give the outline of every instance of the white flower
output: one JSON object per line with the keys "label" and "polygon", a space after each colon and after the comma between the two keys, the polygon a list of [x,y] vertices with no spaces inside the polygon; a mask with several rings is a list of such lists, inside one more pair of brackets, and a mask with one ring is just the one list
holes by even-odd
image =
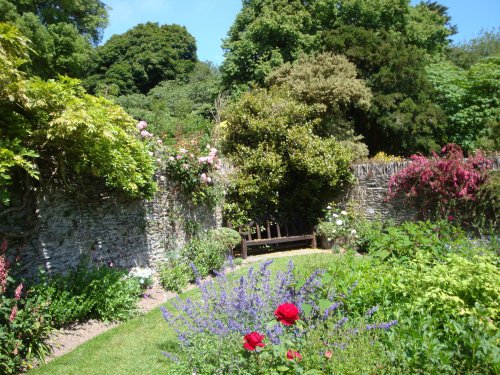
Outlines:
{"label": "white flower", "polygon": [[358,232],[354,229],[352,229],[351,232],[352,235],[354,235]]}
{"label": "white flower", "polygon": [[341,215],[345,215],[343,216],[347,215],[347,212],[343,210],[342,212],[341,210]]}
{"label": "white flower", "polygon": [[332,213],[332,217],[334,218],[338,218],[339,216],[339,215],[334,213],[333,215]]}
{"label": "white flower", "polygon": [[334,223],[337,223],[335,224],[339,226],[343,224],[343,221],[339,219],[340,220],[338,220]]}
{"label": "white flower", "polygon": [[326,208],[329,210],[333,209],[332,208],[329,204]]}

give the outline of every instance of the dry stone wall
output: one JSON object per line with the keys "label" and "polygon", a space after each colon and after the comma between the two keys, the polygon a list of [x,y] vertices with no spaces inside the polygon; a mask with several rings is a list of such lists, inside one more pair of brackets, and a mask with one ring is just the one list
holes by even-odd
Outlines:
{"label": "dry stone wall", "polygon": [[[23,267],[20,274],[33,275],[39,267],[51,273],[64,272],[76,266],[83,257],[89,257],[93,262],[111,264],[116,267],[129,268],[137,265],[153,267],[168,257],[175,257],[180,249],[190,237],[193,230],[204,230],[219,226],[221,222],[220,212],[206,207],[195,206],[179,193],[175,185],[167,181],[159,182],[159,191],[152,201],[121,199],[115,196],[92,201],[80,200],[53,190],[40,192],[35,203],[36,223],[36,230],[30,237],[19,253]],[[10,223],[0,222],[0,230]]]}
{"label": "dry stone wall", "polygon": [[[380,218],[389,219],[393,219],[398,222],[415,219],[417,210],[409,206],[400,200],[386,201],[387,190],[390,177],[404,169],[410,162],[408,161],[400,161],[402,162],[384,163],[371,163],[357,164],[353,166],[353,172],[358,182],[352,187],[339,200],[344,201],[352,199],[360,205],[367,218],[372,219]],[[492,161],[492,170],[500,170],[500,157],[495,157],[491,159]]]}

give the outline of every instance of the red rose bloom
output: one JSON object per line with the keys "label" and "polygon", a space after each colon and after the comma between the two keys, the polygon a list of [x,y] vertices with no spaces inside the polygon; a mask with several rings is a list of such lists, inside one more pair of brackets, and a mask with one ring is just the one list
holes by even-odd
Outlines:
{"label": "red rose bloom", "polygon": [[287,326],[293,325],[296,321],[300,319],[299,315],[299,310],[294,304],[290,303],[284,303],[279,306],[274,313],[278,321]]}
{"label": "red rose bloom", "polygon": [[245,343],[243,345],[244,348],[248,350],[252,351],[256,349],[256,347],[264,347],[265,345],[262,341],[265,337],[266,336],[260,334],[257,332],[252,332],[244,336]]}
{"label": "red rose bloom", "polygon": [[302,360],[302,357],[300,353],[296,351],[290,350],[288,350],[286,355],[287,357],[287,359],[292,360],[296,359],[298,360]]}

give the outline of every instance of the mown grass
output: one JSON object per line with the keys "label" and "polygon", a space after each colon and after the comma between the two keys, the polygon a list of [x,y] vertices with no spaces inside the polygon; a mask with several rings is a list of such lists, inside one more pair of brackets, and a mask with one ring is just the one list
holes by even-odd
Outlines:
{"label": "mown grass", "polygon": [[[94,375],[117,374],[169,374],[169,360],[162,355],[162,351],[175,351],[177,340],[175,334],[167,325],[162,318],[161,312],[158,308],[146,314],[141,315],[110,330],[81,345],[73,351],[29,372],[34,375],[48,374],[53,375]],[[274,272],[279,269],[285,269],[289,260],[293,259],[297,271],[303,274],[309,274],[315,269],[324,268],[330,263],[335,261],[339,257],[329,254],[312,254],[285,258],[276,258],[270,268]],[[200,293],[196,289],[181,295],[181,298],[196,298]],[[234,277],[242,274],[249,267],[255,267],[256,263],[235,272]],[[167,302],[165,306],[171,306],[171,302]]]}

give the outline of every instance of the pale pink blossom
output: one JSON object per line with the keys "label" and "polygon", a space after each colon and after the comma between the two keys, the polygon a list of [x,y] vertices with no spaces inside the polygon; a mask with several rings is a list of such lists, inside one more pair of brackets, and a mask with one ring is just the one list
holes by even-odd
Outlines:
{"label": "pale pink blossom", "polygon": [[206,183],[211,183],[212,182],[212,178],[211,177],[207,177],[206,181],[208,182]]}
{"label": "pale pink blossom", "polygon": [[176,159],[172,156],[170,156],[169,159],[170,161],[174,161]]}
{"label": "pale pink blossom", "polygon": [[176,158],[177,160],[182,159],[182,155],[177,155]]}
{"label": "pale pink blossom", "polygon": [[150,135],[150,133],[148,131],[144,130],[142,130],[140,134],[141,134],[141,136],[145,138],[145,137],[149,137]]}
{"label": "pale pink blossom", "polygon": [[17,305],[15,305],[12,310],[10,315],[9,320],[11,322],[13,322],[16,317],[18,309],[17,311]]}
{"label": "pale pink blossom", "polygon": [[201,180],[206,181],[207,179],[207,175],[204,173],[202,173],[200,177],[201,177]]}
{"label": "pale pink blossom", "polygon": [[188,150],[184,148],[180,148],[179,152],[183,154],[188,153]]}
{"label": "pale pink blossom", "polygon": [[14,296],[15,300],[20,300],[22,293],[23,288],[23,284],[22,283],[16,288]]}
{"label": "pale pink blossom", "polygon": [[142,130],[146,128],[147,127],[147,123],[144,121],[139,121],[141,122],[137,123],[137,126],[138,130]]}
{"label": "pale pink blossom", "polygon": [[162,160],[161,158],[157,158],[156,160],[158,164],[161,164]]}
{"label": "pale pink blossom", "polygon": [[161,145],[163,143],[161,139],[158,139],[157,142],[157,144]]}

